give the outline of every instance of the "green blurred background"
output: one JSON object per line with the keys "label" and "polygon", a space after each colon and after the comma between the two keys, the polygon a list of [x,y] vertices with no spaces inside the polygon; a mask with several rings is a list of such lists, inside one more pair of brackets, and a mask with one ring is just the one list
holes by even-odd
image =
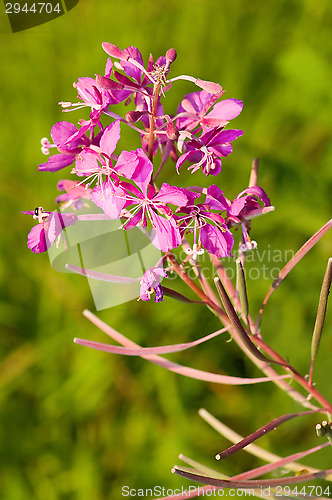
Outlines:
{"label": "green blurred background", "polygon": [[[217,465],[213,455],[227,445],[196,413],[201,406],[244,435],[280,414],[301,409],[272,384],[241,387],[221,386],[185,379],[139,359],[130,359],[91,350],[71,343],[74,336],[103,341],[108,339],[82,316],[83,308],[95,309],[87,282],[80,276],[58,273],[51,268],[47,254],[33,255],[25,245],[33,221],[20,213],[38,206],[53,210],[57,182],[65,173],[38,173],[36,166],[44,160],[38,144],[55,122],[64,119],[75,121],[87,114],[77,112],[64,117],[56,102],[77,98],[71,84],[79,77],[102,73],[107,58],[100,45],[105,40],[124,48],[132,44],[140,49],[146,62],[150,51],[156,57],[175,46],[179,57],[172,67],[172,74],[188,74],[222,83],[227,96],[244,100],[244,111],[232,124],[244,130],[244,136],[235,143],[234,153],[224,161],[223,173],[217,181],[230,199],[247,185],[252,158],[260,157],[260,185],[267,190],[277,211],[254,222],[252,234],[262,252],[296,250],[331,217],[332,144],[331,41],[332,4],[327,0],[206,0],[158,1],[142,0],[81,2],[70,13],[39,27],[13,34],[3,9],[1,13],[1,122],[2,218],[1,279],[0,442],[1,449],[0,496],[6,500],[105,499],[121,498],[121,487],[146,488],[158,485],[167,488],[190,484],[169,473],[180,452],[232,475],[262,463],[243,452]],[[311,337],[322,278],[331,249],[330,233],[302,261],[272,297],[261,324],[265,338],[303,373],[308,373]],[[162,304],[130,302],[98,313],[100,317],[133,340],[147,347],[193,340],[218,328],[215,318],[198,306],[188,306],[166,298]],[[259,376],[258,370],[242,357],[235,343],[226,343],[227,337],[219,337],[206,345],[169,357],[174,361],[200,369],[235,375]],[[268,450],[285,455],[320,443],[313,430],[318,417],[308,417],[286,424],[261,442]],[[330,307],[316,369],[317,387],[331,400],[332,320]],[[271,281],[254,279],[248,284],[252,315],[256,314]],[[182,81],[169,92],[168,112],[174,112],[181,96],[197,89]],[[329,448],[306,462],[317,467],[332,467]],[[176,183],[194,184],[193,178],[177,177],[171,164],[163,179]],[[285,264],[263,260],[268,269]],[[124,148],[139,147],[130,137]]]}

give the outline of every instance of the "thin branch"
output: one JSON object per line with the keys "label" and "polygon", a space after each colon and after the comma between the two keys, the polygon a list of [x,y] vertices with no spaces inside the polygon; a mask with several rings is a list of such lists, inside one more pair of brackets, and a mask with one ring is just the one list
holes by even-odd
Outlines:
{"label": "thin branch", "polygon": [[332,226],[332,219],[331,219],[308,240],[298,251],[290,260],[279,273],[278,277],[274,281],[265,297],[261,306],[256,324],[258,329],[262,314],[267,302],[274,291],[279,287],[281,283],[300,260],[301,260]]}

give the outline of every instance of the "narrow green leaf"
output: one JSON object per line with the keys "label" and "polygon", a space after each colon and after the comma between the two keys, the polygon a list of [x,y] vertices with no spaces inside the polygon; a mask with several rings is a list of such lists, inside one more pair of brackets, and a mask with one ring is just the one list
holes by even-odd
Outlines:
{"label": "narrow green leaf", "polygon": [[244,270],[243,265],[240,259],[237,259],[236,262],[237,276],[237,280],[239,291],[239,295],[241,307],[241,309],[248,323],[249,306],[248,303],[247,291]]}
{"label": "narrow green leaf", "polygon": [[182,294],[174,290],[168,288],[163,285],[162,287],[163,293],[164,295],[177,300],[181,302],[193,304],[204,304],[206,303],[202,301],[192,300],[188,298]]}
{"label": "narrow green leaf", "polygon": [[257,358],[267,363],[273,363],[284,366],[284,364],[278,362],[266,357],[255,345],[251,340],[248,335],[241,323],[231,302],[224,287],[223,286],[219,278],[215,277],[214,281],[222,302],[226,313],[233,327],[249,351]]}
{"label": "narrow green leaf", "polygon": [[319,347],[323,328],[324,324],[327,306],[328,298],[330,291],[332,275],[332,258],[329,258],[321,289],[318,308],[314,330],[312,339],[311,350],[311,358],[313,363],[316,357]]}

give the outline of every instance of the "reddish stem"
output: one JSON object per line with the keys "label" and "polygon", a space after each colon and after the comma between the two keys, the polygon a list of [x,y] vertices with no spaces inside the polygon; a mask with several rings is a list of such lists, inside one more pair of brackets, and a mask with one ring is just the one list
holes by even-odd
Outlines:
{"label": "reddish stem", "polygon": [[154,134],[156,118],[157,108],[160,88],[161,86],[159,83],[154,86],[152,105],[152,108],[150,120],[150,126],[148,142],[148,156],[151,161],[153,160],[153,154],[154,138],[155,140]]}
{"label": "reddish stem", "polygon": [[260,347],[273,359],[283,364],[286,364],[288,369],[292,372],[295,380],[314,398],[321,404],[324,409],[325,409],[330,413],[332,413],[332,406],[317,390],[288,363],[277,353],[259,337],[253,335],[253,341]]}
{"label": "reddish stem", "polygon": [[199,297],[225,321],[225,326],[228,326],[230,323],[227,316],[216,303],[215,303],[203,292],[187,274],[184,270],[178,263],[174,255],[167,251],[167,258],[172,262],[172,266],[174,270],[179,276]]}

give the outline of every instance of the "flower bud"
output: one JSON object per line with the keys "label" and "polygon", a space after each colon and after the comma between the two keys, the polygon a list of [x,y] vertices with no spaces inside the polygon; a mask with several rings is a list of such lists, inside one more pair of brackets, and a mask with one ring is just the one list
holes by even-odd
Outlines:
{"label": "flower bud", "polygon": [[169,61],[169,65],[170,64],[175,61],[175,60],[177,56],[176,50],[174,48],[170,48],[166,53],[165,57],[167,62]]}
{"label": "flower bud", "polygon": [[135,123],[140,119],[143,114],[142,112],[138,111],[131,111],[127,113],[125,117],[126,121],[130,123]]}
{"label": "flower bud", "polygon": [[172,120],[170,120],[170,118],[166,116],[167,123],[166,132],[168,139],[173,140],[177,140],[179,134]]}

